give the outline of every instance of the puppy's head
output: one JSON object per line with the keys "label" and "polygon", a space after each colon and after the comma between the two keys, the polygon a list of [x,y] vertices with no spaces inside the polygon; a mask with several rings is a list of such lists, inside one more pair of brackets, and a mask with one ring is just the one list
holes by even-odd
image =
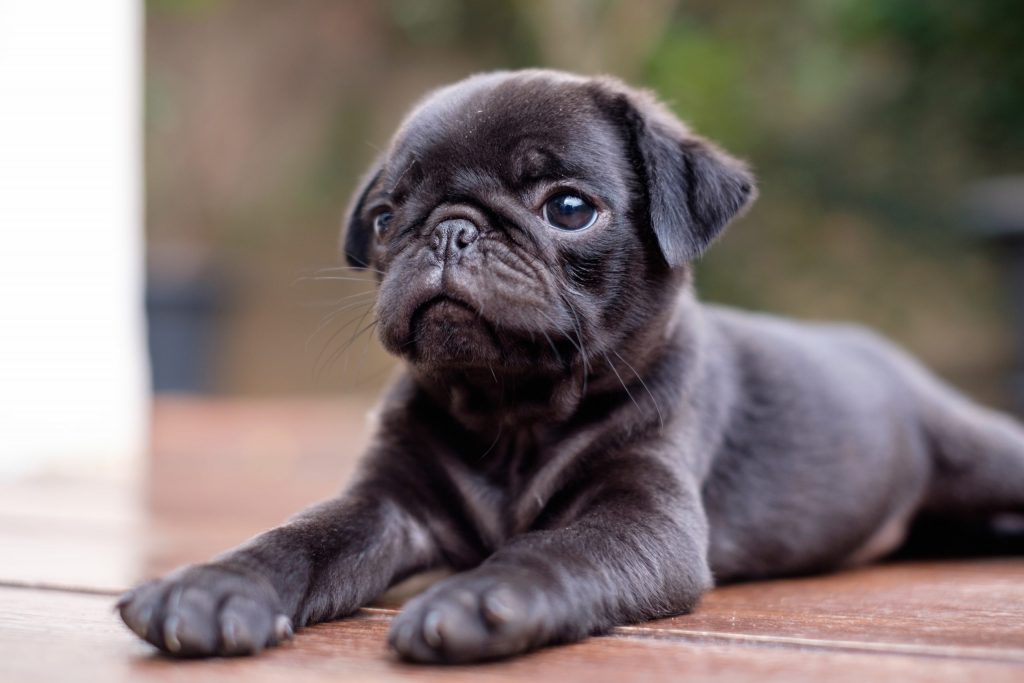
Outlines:
{"label": "puppy's head", "polygon": [[380,337],[386,348],[414,363],[432,368],[486,368],[513,371],[558,371],[599,358],[665,313],[684,282],[688,262],[700,254],[755,194],[753,179],[743,165],[696,136],[651,97],[610,79],[589,79],[551,71],[532,70],[479,75],[432,93],[411,112],[357,194],[348,217],[344,246],[349,265],[374,269],[381,284],[377,309]]}

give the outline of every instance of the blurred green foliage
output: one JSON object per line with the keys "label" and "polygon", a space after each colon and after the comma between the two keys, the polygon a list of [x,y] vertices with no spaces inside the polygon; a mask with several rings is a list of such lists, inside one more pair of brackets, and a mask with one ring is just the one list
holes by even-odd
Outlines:
{"label": "blurred green foliage", "polygon": [[[933,121],[968,145],[980,161],[1002,165],[1017,166],[1024,151],[1024,126],[1020,125],[1024,102],[1024,52],[1020,49],[1024,36],[1024,14],[1020,3],[1013,0],[985,0],[977,2],[894,0],[850,1],[840,16],[844,36],[852,45],[891,50],[905,64],[906,78],[903,90],[888,102],[888,125],[904,130],[920,131],[915,122]],[[911,140],[919,146],[931,142],[916,136]]]}
{"label": "blurred green foliage", "polygon": [[782,166],[800,190],[867,210],[897,233],[925,230],[929,239],[952,222],[951,205],[964,183],[981,176],[1018,171],[1024,152],[1024,50],[1024,4],[1010,0],[984,0],[976,2],[897,0],[835,0],[770,4],[753,10],[750,3],[721,3],[695,20],[683,4],[651,57],[646,73],[650,83],[703,131],[743,147],[764,167]]}

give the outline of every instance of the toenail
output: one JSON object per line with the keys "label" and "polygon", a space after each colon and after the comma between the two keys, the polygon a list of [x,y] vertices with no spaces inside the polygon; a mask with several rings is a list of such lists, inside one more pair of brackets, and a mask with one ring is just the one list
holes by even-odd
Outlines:
{"label": "toenail", "polygon": [[483,600],[484,614],[488,621],[493,625],[497,625],[508,622],[515,618],[516,614],[516,610],[513,602],[513,598],[508,589],[496,589],[488,594]]}
{"label": "toenail", "polygon": [[424,639],[430,647],[435,648],[439,647],[443,641],[440,629],[441,617],[441,613],[437,610],[433,610],[427,614],[424,621],[423,632]]}
{"label": "toenail", "polygon": [[282,614],[277,616],[275,623],[275,635],[280,641],[292,639],[294,632],[291,620],[285,615]]}
{"label": "toenail", "polygon": [[238,629],[235,620],[231,618],[227,618],[222,621],[221,634],[225,649],[228,651],[232,651],[236,650],[238,646],[237,635]]}
{"label": "toenail", "polygon": [[176,616],[170,616],[165,622],[163,631],[164,639],[166,648],[171,652],[177,652],[181,650],[181,644],[178,635],[178,628],[180,624],[180,619]]}

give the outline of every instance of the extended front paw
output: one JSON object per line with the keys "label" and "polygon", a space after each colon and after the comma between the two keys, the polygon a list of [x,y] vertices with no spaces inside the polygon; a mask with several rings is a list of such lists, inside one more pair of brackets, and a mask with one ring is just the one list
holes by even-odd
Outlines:
{"label": "extended front paw", "polygon": [[292,625],[288,616],[283,613],[279,597],[267,581],[257,574],[244,570],[211,564],[187,567],[159,580],[149,582],[123,595],[117,602],[117,608],[124,622],[139,636],[163,651],[177,656],[203,656],[251,654],[290,638],[292,634]]}
{"label": "extended front paw", "polygon": [[498,658],[526,651],[550,641],[552,620],[543,601],[539,600],[537,590],[520,576],[478,570],[450,578],[436,585],[410,602],[394,621],[389,634],[389,645],[405,660],[432,663],[458,663]]}

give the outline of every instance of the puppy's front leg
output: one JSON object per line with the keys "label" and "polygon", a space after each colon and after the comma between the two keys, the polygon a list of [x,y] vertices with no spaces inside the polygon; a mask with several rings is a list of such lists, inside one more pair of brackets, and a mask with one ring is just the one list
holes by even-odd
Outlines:
{"label": "puppy's front leg", "polygon": [[516,537],[477,568],[446,579],[411,601],[393,623],[389,642],[404,659],[423,662],[468,662],[507,656],[549,644],[577,640],[617,625],[689,611],[712,582],[706,559],[707,526],[696,487],[682,484],[674,488],[655,470],[625,486],[620,472],[607,473],[606,480],[618,482],[614,490],[596,483],[568,505],[577,509],[570,519]]}
{"label": "puppy's front leg", "polygon": [[429,563],[434,553],[429,537],[403,502],[396,500],[380,482],[362,481],[342,497],[311,507],[294,519],[205,564],[190,566],[124,594],[117,604],[124,622],[138,635],[167,653],[188,656],[252,654],[292,636],[292,623],[299,626],[348,614],[378,595],[398,577]]}

